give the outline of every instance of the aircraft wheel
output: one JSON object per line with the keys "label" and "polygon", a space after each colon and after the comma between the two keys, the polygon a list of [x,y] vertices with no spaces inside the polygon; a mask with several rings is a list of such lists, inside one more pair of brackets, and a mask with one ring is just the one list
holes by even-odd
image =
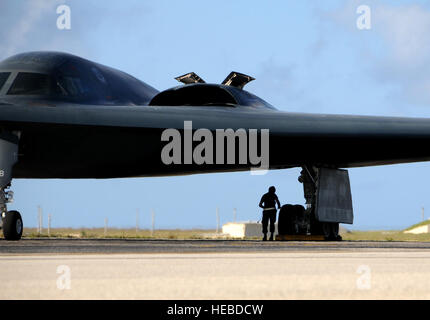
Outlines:
{"label": "aircraft wheel", "polygon": [[3,233],[6,240],[20,240],[22,236],[23,228],[23,223],[22,218],[19,212],[17,211],[8,211],[3,218]]}

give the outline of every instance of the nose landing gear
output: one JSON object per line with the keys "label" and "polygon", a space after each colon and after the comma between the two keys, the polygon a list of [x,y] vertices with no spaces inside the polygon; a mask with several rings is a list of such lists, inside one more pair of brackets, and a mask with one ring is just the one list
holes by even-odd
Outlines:
{"label": "nose landing gear", "polygon": [[3,233],[6,240],[20,240],[22,236],[23,230],[23,223],[22,218],[19,212],[14,210],[12,211],[8,211],[3,213],[2,215]]}
{"label": "nose landing gear", "polygon": [[7,131],[0,130],[0,209],[1,221],[0,228],[3,229],[3,233],[6,240],[17,240],[21,239],[23,231],[23,223],[21,215],[18,211],[7,211],[7,203],[13,202],[13,192],[9,189],[12,178],[12,168],[17,160],[18,149],[19,133],[15,132],[12,133]]}
{"label": "nose landing gear", "polygon": [[10,211],[7,211],[7,203],[13,202],[13,192],[3,187],[0,191],[0,201],[1,219],[2,223],[1,224],[1,228],[3,229],[3,233],[6,240],[20,240],[22,236],[23,230],[23,221],[21,216],[19,212],[14,210]]}

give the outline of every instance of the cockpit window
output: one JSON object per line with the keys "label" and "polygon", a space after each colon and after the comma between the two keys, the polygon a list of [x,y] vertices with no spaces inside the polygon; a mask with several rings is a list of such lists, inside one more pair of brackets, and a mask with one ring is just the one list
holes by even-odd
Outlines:
{"label": "cockpit window", "polygon": [[51,77],[46,74],[34,73],[30,73],[21,72],[17,76],[7,94],[10,95],[50,95],[56,91],[55,84]]}
{"label": "cockpit window", "polygon": [[102,82],[103,84],[107,84],[106,80],[101,72],[101,71],[94,67],[91,68],[91,69],[94,74],[98,80]]}
{"label": "cockpit window", "polygon": [[[147,105],[151,99],[158,91],[141,81],[123,72],[74,56],[56,53],[42,53],[16,57],[12,60],[0,63],[1,70],[0,75],[0,89],[2,93],[17,99],[27,99],[27,95],[32,100],[50,100],[61,103],[96,105],[127,105],[131,106],[138,105]],[[15,72],[8,71],[21,69],[15,77]],[[11,85],[8,80],[12,81]]]}
{"label": "cockpit window", "polygon": [[105,100],[108,95],[109,89],[103,76],[100,71],[94,68],[90,69],[86,64],[79,64],[71,62],[67,62],[60,67],[56,75],[58,87],[59,86],[63,94],[72,101],[82,103],[82,102],[93,103]]}
{"label": "cockpit window", "polygon": [[157,91],[136,79],[122,72],[101,66],[93,66],[85,64],[65,63],[58,70],[57,79],[57,83],[64,93],[66,99],[81,103],[105,104],[114,105],[146,105],[149,101],[157,92]]}
{"label": "cockpit window", "polygon": [[90,93],[90,89],[86,83],[82,79],[78,77],[68,76],[60,76],[62,77],[58,77],[58,85],[61,89],[63,93],[63,95],[71,97],[80,97],[80,96],[84,97]]}
{"label": "cockpit window", "polygon": [[8,78],[10,74],[10,72],[0,72],[0,89],[2,88]]}

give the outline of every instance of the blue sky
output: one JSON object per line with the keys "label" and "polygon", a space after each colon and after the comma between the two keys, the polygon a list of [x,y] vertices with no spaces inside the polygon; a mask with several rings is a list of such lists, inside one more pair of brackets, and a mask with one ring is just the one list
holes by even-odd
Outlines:
{"label": "blue sky", "polygon": [[[9,0],[0,2],[0,60],[20,52],[35,50],[52,50],[69,52],[127,72],[161,90],[177,85],[174,76],[193,71],[209,82],[221,82],[231,70],[242,72],[257,78],[246,87],[281,110],[300,112],[430,117],[430,5],[425,1],[354,0],[350,1],[185,1],[103,1]],[[52,213],[54,227],[87,227],[102,226],[106,216],[111,226],[130,227],[135,225],[136,209],[140,212],[140,227],[149,228],[151,221],[151,208],[156,212],[156,228],[216,227],[215,211],[219,206],[222,223],[230,221],[235,207],[239,220],[256,220],[260,218],[259,199],[270,185],[276,185],[281,202],[303,204],[302,185],[297,182],[298,168],[271,172],[263,176],[252,176],[248,173],[210,174],[176,177],[102,180],[13,180],[15,202],[10,207],[21,211],[26,226],[37,226],[37,206],[41,205],[45,214]],[[430,199],[428,195],[429,163],[412,164],[350,169],[355,222],[352,229],[382,229],[403,228],[420,220],[422,206],[426,209],[425,217],[430,217]],[[71,7],[71,30],[58,30],[56,9],[61,3]],[[360,30],[356,28],[357,7],[364,4],[371,8],[371,30]]]}

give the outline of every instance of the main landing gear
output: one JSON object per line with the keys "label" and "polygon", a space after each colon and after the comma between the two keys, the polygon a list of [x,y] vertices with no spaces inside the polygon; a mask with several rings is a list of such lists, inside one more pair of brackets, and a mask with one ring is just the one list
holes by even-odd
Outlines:
{"label": "main landing gear", "polygon": [[353,223],[353,217],[352,202],[348,172],[346,170],[325,168],[321,167],[303,166],[299,180],[303,185],[306,202],[306,208],[301,205],[295,205],[287,204],[282,207],[279,213],[278,228],[278,234],[277,239],[282,240],[321,240],[340,241],[342,238],[339,233],[339,223]]}

